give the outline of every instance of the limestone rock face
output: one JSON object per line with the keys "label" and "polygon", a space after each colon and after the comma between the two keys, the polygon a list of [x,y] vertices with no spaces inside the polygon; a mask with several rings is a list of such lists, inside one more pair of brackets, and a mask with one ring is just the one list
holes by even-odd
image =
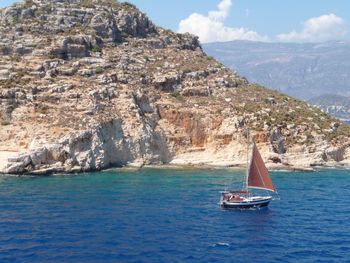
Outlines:
{"label": "limestone rock face", "polygon": [[285,145],[285,140],[283,136],[280,128],[278,128],[273,130],[272,131],[270,137],[270,141],[272,146],[273,152],[280,154],[284,154],[286,152]]}
{"label": "limestone rock face", "polygon": [[83,35],[79,36],[67,37],[60,38],[57,44],[59,47],[51,49],[50,54],[51,56],[62,59],[68,59],[70,60],[74,58],[81,58],[90,56],[90,51],[93,47],[100,48],[101,43],[102,41],[96,38],[91,37]]}
{"label": "limestone rock face", "polygon": [[[246,163],[247,146],[246,129],[250,130],[267,164],[272,167],[304,167],[340,164],[345,165],[349,163],[350,131],[349,127],[304,103],[257,85],[253,85],[204,53],[197,37],[187,34],[177,34],[156,26],[133,5],[109,0],[28,0],[8,8],[0,9],[0,171],[15,174],[31,173],[36,174],[78,172],[104,169],[113,166],[158,164],[175,164],[242,165]],[[2,158],[7,154],[12,158]]]}
{"label": "limestone rock face", "polygon": [[127,34],[136,37],[145,37],[150,34],[155,33],[156,33],[156,29],[155,27],[145,15],[139,12],[135,13],[131,13],[130,11],[124,10],[119,10],[116,16],[116,24],[118,28],[123,34]]}
{"label": "limestone rock face", "polygon": [[[15,158],[10,158],[7,166],[4,171],[7,173],[13,173],[34,172],[37,170],[43,170],[50,171],[54,168],[55,171],[85,171],[98,170],[112,166],[122,166],[130,163],[139,162],[140,165],[147,164],[161,164],[169,162],[170,158],[164,135],[161,131],[157,131],[145,123],[139,130],[128,131],[129,127],[123,125],[121,119],[114,119],[109,122],[98,126],[93,129],[70,135],[59,140],[57,144],[49,145],[45,145],[45,147],[35,148],[28,153]],[[139,134],[136,137],[125,138],[124,134],[126,131]]]}

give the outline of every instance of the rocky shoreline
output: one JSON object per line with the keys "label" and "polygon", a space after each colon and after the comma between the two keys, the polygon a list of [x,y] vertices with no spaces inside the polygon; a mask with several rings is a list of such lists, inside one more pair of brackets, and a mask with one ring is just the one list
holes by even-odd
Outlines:
{"label": "rocky shoreline", "polygon": [[[223,169],[246,170],[246,164],[238,164],[234,162],[218,163],[211,164],[207,163],[198,163],[196,164],[183,162],[182,164],[177,163],[159,164],[145,164],[138,162],[129,163],[123,166],[112,166],[101,169],[92,169],[83,171],[81,168],[77,167],[74,169],[65,170],[64,168],[57,168],[51,167],[25,172],[15,172],[9,173],[4,170],[4,167],[8,166],[8,161],[6,156],[4,159],[4,152],[0,152],[0,175],[32,176],[39,176],[60,175],[75,174],[89,172],[102,172],[112,170],[121,171],[125,170],[154,169],[181,169],[185,170],[190,169]],[[326,169],[337,170],[350,170],[350,162],[343,162],[339,163],[335,162],[332,164],[328,163],[328,164],[309,166],[294,166],[279,164],[267,164],[267,168],[272,172],[276,172],[280,171],[285,172],[313,172]],[[15,153],[11,152],[12,156],[15,156]]]}
{"label": "rocky shoreline", "polygon": [[[208,169],[212,170],[221,169],[225,169],[239,171],[245,171],[246,167],[242,165],[227,166],[223,165],[218,166],[205,164],[201,165],[194,165],[190,164],[186,165],[174,165],[170,164],[158,165],[147,165],[139,166],[132,164],[121,167],[110,167],[102,170],[80,171],[75,171],[63,172],[59,170],[50,169],[19,174],[11,174],[0,172],[0,176],[40,176],[62,176],[76,174],[86,173],[115,171],[115,172],[122,171],[137,171],[141,169],[156,169],[179,170],[204,170]],[[334,166],[329,165],[310,167],[292,167],[288,166],[268,167],[269,172],[316,172],[322,170],[350,170],[350,164],[338,165],[335,164]]]}

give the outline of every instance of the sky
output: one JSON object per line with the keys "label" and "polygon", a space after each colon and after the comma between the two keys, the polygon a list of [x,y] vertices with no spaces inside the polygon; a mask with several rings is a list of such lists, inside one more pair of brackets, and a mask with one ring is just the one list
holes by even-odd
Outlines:
{"label": "sky", "polygon": [[[128,0],[149,16],[154,23],[165,28],[181,33],[188,32],[199,36],[202,43],[220,41],[243,40],[249,40],[275,42],[318,42],[334,40],[350,40],[350,0],[166,0]],[[0,7],[8,6],[15,0],[0,0]]]}

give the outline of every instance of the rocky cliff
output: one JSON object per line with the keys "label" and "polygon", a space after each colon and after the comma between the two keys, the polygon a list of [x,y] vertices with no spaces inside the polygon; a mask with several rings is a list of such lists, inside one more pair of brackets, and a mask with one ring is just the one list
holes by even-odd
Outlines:
{"label": "rocky cliff", "polygon": [[156,26],[133,5],[107,0],[102,1],[90,0],[29,0],[0,11],[0,170],[6,173],[27,173],[74,172],[98,170],[114,166],[156,164],[174,164],[241,165],[246,162],[246,143],[245,130],[249,127],[269,167],[305,167],[332,164],[336,162],[348,163],[350,159],[349,128],[321,111],[293,98],[259,86],[251,84],[204,53],[196,37],[174,33]]}

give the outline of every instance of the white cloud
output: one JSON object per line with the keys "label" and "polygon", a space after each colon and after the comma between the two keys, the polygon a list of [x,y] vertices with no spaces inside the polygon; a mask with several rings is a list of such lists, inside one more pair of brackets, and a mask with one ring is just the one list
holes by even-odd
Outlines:
{"label": "white cloud", "polygon": [[266,41],[269,39],[265,36],[260,36],[257,32],[244,28],[227,27],[224,23],[229,16],[232,4],[232,0],[222,0],[218,6],[218,10],[210,11],[207,16],[201,14],[195,13],[191,14],[188,18],[180,21],[179,26],[178,33],[184,33],[188,32],[198,36],[201,42],[205,43],[212,42],[221,41],[244,40],[262,41]]}
{"label": "white cloud", "polygon": [[343,38],[347,33],[347,26],[344,20],[334,14],[330,14],[312,18],[304,22],[304,26],[302,31],[300,32],[293,31],[289,33],[277,35],[277,39],[281,41],[292,42],[319,42],[333,40],[338,40]]}
{"label": "white cloud", "polygon": [[211,19],[219,21],[222,21],[226,19],[229,15],[232,4],[232,1],[230,0],[223,0],[219,3],[218,7],[218,11],[209,11],[208,17]]}

